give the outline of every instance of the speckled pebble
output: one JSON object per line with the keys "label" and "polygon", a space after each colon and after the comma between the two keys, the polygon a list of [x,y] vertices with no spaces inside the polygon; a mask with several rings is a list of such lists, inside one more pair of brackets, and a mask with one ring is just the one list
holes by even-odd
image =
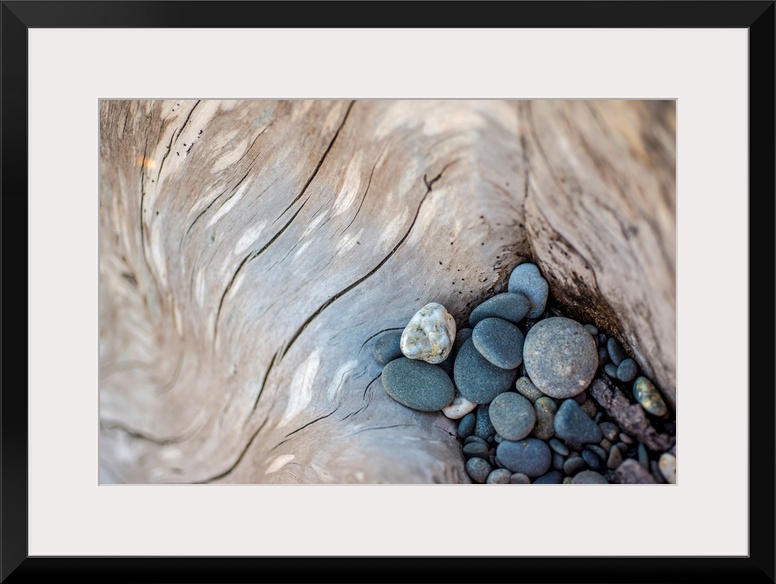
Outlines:
{"label": "speckled pebble", "polygon": [[563,402],[555,415],[554,424],[555,434],[561,439],[575,443],[595,443],[600,442],[602,435],[600,428],[594,423],[575,401],[568,399]]}
{"label": "speckled pebble", "polygon": [[550,397],[565,398],[577,395],[586,389],[594,377],[598,364],[597,352],[594,341],[588,331],[576,321],[563,317],[551,317],[536,323],[528,332],[525,339],[523,359],[528,376],[538,389]]}
{"label": "speckled pebble", "polygon": [[613,337],[608,340],[607,345],[607,349],[611,360],[614,365],[618,366],[627,356],[621,344],[616,338]]}
{"label": "speckled pebble", "polygon": [[487,461],[482,458],[475,457],[468,460],[465,467],[467,472],[472,479],[474,481],[478,483],[485,483],[486,480],[492,469],[491,465]]}
{"label": "speckled pebble", "polygon": [[525,295],[531,303],[531,308],[526,316],[531,319],[535,319],[542,315],[545,309],[549,292],[549,287],[547,282],[536,265],[531,263],[524,263],[517,266],[511,273],[508,283],[508,291],[512,293],[520,293]]}
{"label": "speckled pebble", "polygon": [[644,376],[636,378],[633,384],[633,394],[635,398],[647,412],[656,416],[664,416],[667,412],[667,408],[663,399],[652,382]]}
{"label": "speckled pebble", "polygon": [[520,322],[525,318],[531,307],[531,302],[524,294],[507,292],[489,298],[473,309],[469,317],[469,324],[473,327],[485,318],[496,317],[509,321],[516,324]]}
{"label": "speckled pebble", "polygon": [[586,448],[581,452],[581,456],[585,463],[593,470],[599,471],[603,469],[604,465],[602,460],[598,456],[598,455],[588,448]]}
{"label": "speckled pebble", "polygon": [[491,402],[498,394],[508,390],[516,380],[517,370],[508,370],[497,367],[488,361],[477,351],[472,339],[468,339],[462,346],[456,357],[454,367],[454,376],[455,384],[463,397],[478,404],[485,404]]}
{"label": "speckled pebble", "polygon": [[486,480],[486,484],[509,484],[512,473],[507,469],[502,468],[493,470],[488,476]]}
{"label": "speckled pebble", "polygon": [[599,424],[599,428],[600,428],[604,437],[611,441],[617,439],[620,428],[615,424],[611,422],[603,422]]}
{"label": "speckled pebble", "polygon": [[572,476],[581,470],[585,468],[586,464],[582,458],[578,456],[571,456],[565,461],[564,465],[563,470],[567,475]]}
{"label": "speckled pebble", "polygon": [[474,327],[472,335],[472,342],[479,353],[492,364],[503,369],[515,369],[522,363],[523,353],[524,335],[517,326],[503,319],[491,317],[482,320]]}
{"label": "speckled pebble", "polygon": [[402,356],[400,345],[400,341],[402,332],[401,330],[387,332],[379,337],[372,346],[372,352],[375,359],[379,364],[384,365],[392,360]]}
{"label": "speckled pebble", "polygon": [[566,445],[557,438],[551,438],[549,441],[549,445],[554,451],[563,456],[568,456],[570,451]]}
{"label": "speckled pebble", "polygon": [[591,471],[580,471],[572,480],[572,484],[608,484],[608,482],[604,476],[597,472]]}
{"label": "speckled pebble", "polygon": [[515,390],[532,402],[534,402],[538,399],[545,396],[531,381],[528,377],[522,376],[524,377],[519,377],[515,383]]}
{"label": "speckled pebble", "polygon": [[450,405],[444,407],[441,411],[448,419],[460,419],[475,409],[477,404],[468,400],[459,394],[458,394]]}
{"label": "speckled pebble", "polygon": [[615,479],[618,483],[625,484],[655,484],[655,481],[651,474],[634,459],[625,459],[614,472]]}
{"label": "speckled pebble", "polygon": [[617,468],[623,461],[622,452],[615,444],[610,449],[606,464],[607,468],[613,470]]}
{"label": "speckled pebble", "polygon": [[623,382],[629,382],[634,380],[638,373],[638,367],[636,363],[633,359],[628,358],[625,359],[617,366],[616,375],[619,380]]}
{"label": "speckled pebble", "polygon": [[522,473],[513,473],[510,478],[510,484],[530,484],[531,480],[528,476]]}
{"label": "speckled pebble", "polygon": [[486,443],[481,443],[477,442],[473,442],[468,444],[464,445],[463,450],[464,456],[468,458],[473,457],[479,457],[485,459],[487,459],[490,450]]}
{"label": "speckled pebble", "polygon": [[617,367],[611,363],[608,363],[604,365],[604,373],[609,377],[613,379],[618,379],[617,376]]}
{"label": "speckled pebble", "polygon": [[515,392],[504,392],[495,397],[488,407],[489,418],[496,431],[503,439],[515,441],[522,439],[530,434],[536,422],[536,414],[534,407],[528,399]]}
{"label": "speckled pebble", "polygon": [[475,411],[476,419],[474,434],[481,438],[490,441],[496,433],[496,431],[489,418],[488,405],[479,405]]}
{"label": "speckled pebble", "polygon": [[459,438],[467,438],[471,436],[475,428],[476,416],[474,413],[469,413],[460,420],[457,430],[457,434]]}
{"label": "speckled pebble", "polygon": [[504,441],[497,446],[497,456],[504,466],[513,472],[520,472],[530,477],[537,477],[547,472],[551,464],[551,451],[545,442],[532,438],[527,438],[518,442]]}
{"label": "speckled pebble", "polygon": [[455,396],[455,389],[453,383],[440,367],[422,361],[409,359],[404,356],[389,362],[383,369],[381,377],[382,384],[386,392],[396,401],[407,407],[420,411],[437,411],[452,403]]}
{"label": "speckled pebble", "polygon": [[659,462],[659,469],[668,484],[676,484],[676,458],[673,454],[665,453],[661,455]]}
{"label": "speckled pebble", "polygon": [[433,364],[438,364],[445,360],[452,350],[456,334],[456,322],[443,305],[431,301],[415,313],[403,331],[401,337],[400,344],[401,350],[405,357],[415,360],[420,360]]}
{"label": "speckled pebble", "polygon": [[557,470],[550,470],[550,471],[539,477],[534,480],[533,483],[534,485],[539,484],[562,484],[563,480],[563,474]]}
{"label": "speckled pebble", "polygon": [[557,410],[557,406],[553,399],[545,396],[536,400],[533,406],[535,413],[535,418],[536,422],[531,435],[542,440],[548,440],[555,435],[554,422],[555,414]]}

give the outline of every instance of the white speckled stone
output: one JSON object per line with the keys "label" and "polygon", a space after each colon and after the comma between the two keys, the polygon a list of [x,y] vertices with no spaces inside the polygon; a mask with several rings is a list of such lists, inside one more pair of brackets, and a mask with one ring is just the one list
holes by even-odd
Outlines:
{"label": "white speckled stone", "polygon": [[661,473],[668,483],[672,484],[676,484],[676,457],[669,453],[663,453],[659,460],[659,468]]}
{"label": "white speckled stone", "polygon": [[459,394],[457,394],[452,404],[443,408],[441,410],[444,415],[450,419],[458,419],[462,418],[476,408],[477,404],[468,400]]}
{"label": "white speckled stone", "polygon": [[425,305],[414,315],[402,333],[400,343],[401,352],[408,358],[421,360],[434,364],[439,364],[447,358],[451,351],[456,334],[456,325],[454,319],[441,304],[433,302]]}

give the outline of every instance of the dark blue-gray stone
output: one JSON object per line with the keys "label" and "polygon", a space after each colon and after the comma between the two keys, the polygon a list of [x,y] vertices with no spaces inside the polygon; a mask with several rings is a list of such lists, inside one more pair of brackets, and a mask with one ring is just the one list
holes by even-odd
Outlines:
{"label": "dark blue-gray stone", "polygon": [[476,420],[474,433],[479,437],[488,441],[492,440],[496,432],[496,431],[489,417],[488,405],[484,404],[483,405],[479,405],[475,411],[476,416]]}
{"label": "dark blue-gray stone", "polygon": [[608,363],[604,365],[604,373],[609,377],[613,379],[617,379],[617,367],[611,363]]}
{"label": "dark blue-gray stone", "polygon": [[648,453],[646,447],[643,443],[638,443],[637,455],[639,464],[643,467],[648,470],[649,468],[649,464]]}
{"label": "dark blue-gray stone", "polygon": [[584,391],[592,380],[598,367],[598,355],[595,342],[587,330],[579,323],[571,319],[563,317],[550,317],[536,323],[528,332],[525,339],[523,359],[528,376],[538,389],[552,398],[566,398],[575,396]]}
{"label": "dark blue-gray stone", "polygon": [[510,478],[510,484],[530,484],[530,478],[526,475],[522,473],[513,473]]}
{"label": "dark blue-gray stone", "polygon": [[636,377],[638,373],[638,367],[636,363],[633,359],[628,358],[621,361],[616,370],[616,376],[620,381],[627,382],[633,381]]}
{"label": "dark blue-gray stone", "polygon": [[510,275],[508,283],[508,292],[515,293],[520,293],[526,296],[531,303],[531,308],[526,316],[531,319],[535,319],[542,315],[545,309],[548,297],[549,289],[548,284],[535,264],[529,263],[524,263],[517,266]]}
{"label": "dark blue-gray stone", "polygon": [[491,471],[486,480],[486,484],[509,484],[512,473],[507,469],[502,468]]}
{"label": "dark blue-gray stone", "polygon": [[501,318],[516,324],[525,318],[531,307],[531,302],[524,294],[507,292],[491,297],[473,309],[469,317],[469,324],[473,327],[485,318],[494,317]]}
{"label": "dark blue-gray stone", "polygon": [[492,469],[491,465],[483,458],[475,457],[468,460],[465,467],[467,472],[472,479],[474,481],[478,483],[485,483],[486,480]]}
{"label": "dark blue-gray stone", "polygon": [[393,360],[402,356],[400,345],[402,330],[387,332],[379,337],[372,346],[372,352],[375,359],[379,364],[384,365]]}
{"label": "dark blue-gray stone", "polygon": [[473,457],[479,457],[485,459],[487,458],[490,450],[487,444],[483,443],[475,442],[467,444],[463,447],[463,451],[464,455],[468,458]]}
{"label": "dark blue-gray stone", "polygon": [[609,484],[605,477],[599,473],[594,471],[587,470],[578,473],[572,480],[572,484]]}
{"label": "dark blue-gray stone", "polygon": [[453,353],[457,353],[458,351],[465,341],[471,338],[473,330],[472,328],[462,328],[457,331],[455,340],[453,346]]}
{"label": "dark blue-gray stone", "polygon": [[581,456],[584,462],[592,469],[597,471],[602,470],[604,466],[603,462],[599,456],[594,452],[588,448],[584,448],[581,453]]}
{"label": "dark blue-gray stone", "polygon": [[463,417],[459,423],[457,431],[458,438],[469,438],[474,431],[476,421],[476,417],[475,413],[471,412]]}
{"label": "dark blue-gray stone", "polygon": [[590,444],[586,447],[591,450],[603,460],[606,460],[608,455],[606,450],[597,444]]}
{"label": "dark blue-gray stone", "polygon": [[523,346],[525,338],[523,334],[517,326],[500,318],[490,317],[482,320],[475,326],[471,337],[475,347],[480,354],[491,363],[502,369],[515,369],[522,363],[523,355]]}
{"label": "dark blue-gray stone", "polygon": [[608,340],[607,345],[607,349],[611,360],[614,365],[617,366],[627,357],[623,348],[619,341],[613,337]]}
{"label": "dark blue-gray stone", "polygon": [[563,480],[563,475],[560,471],[556,470],[551,470],[545,474],[535,479],[533,482],[534,485],[539,484],[562,484]]}
{"label": "dark blue-gray stone", "polygon": [[611,441],[617,439],[620,429],[617,425],[611,422],[603,422],[599,424],[599,427],[606,438]]}
{"label": "dark blue-gray stone", "polygon": [[609,358],[608,351],[605,346],[599,346],[597,350],[598,351],[599,367],[608,363],[609,363]]}
{"label": "dark blue-gray stone", "polygon": [[495,397],[488,407],[489,419],[498,434],[503,439],[514,441],[520,440],[530,434],[536,421],[536,417],[533,404],[520,394],[513,392],[504,392]]}
{"label": "dark blue-gray stone", "polygon": [[596,425],[573,399],[566,399],[561,405],[555,415],[554,424],[555,434],[560,438],[568,442],[572,442],[576,444],[597,443],[603,438],[602,433],[600,428]]}
{"label": "dark blue-gray stone", "polygon": [[[478,442],[482,444],[487,444],[487,442],[483,439],[479,437],[474,435],[469,435],[471,436],[466,437],[464,441],[464,445],[474,442]],[[473,414],[468,414],[471,415],[475,415]]]}
{"label": "dark blue-gray stone", "polygon": [[556,452],[553,451],[552,456],[552,467],[556,470],[560,471],[563,469],[563,465],[565,461],[564,457]]}
{"label": "dark blue-gray stone", "polygon": [[565,461],[563,469],[564,473],[570,476],[572,476],[581,470],[584,469],[586,465],[584,460],[579,456],[571,456]]}
{"label": "dark blue-gray stone", "polygon": [[554,451],[563,456],[568,456],[570,451],[566,445],[558,439],[553,437],[549,441],[549,445]]}
{"label": "dark blue-gray stone", "polygon": [[384,389],[393,399],[405,406],[420,411],[437,411],[452,403],[455,396],[455,387],[449,377],[439,366],[418,360],[401,357],[388,362],[383,369],[381,378]]}
{"label": "dark blue-gray stone", "polygon": [[514,472],[522,473],[530,477],[537,477],[543,475],[551,466],[551,451],[545,442],[534,438],[527,438],[518,442],[504,441],[497,446],[497,456],[504,467]]}
{"label": "dark blue-gray stone", "polygon": [[517,376],[517,371],[503,369],[492,364],[479,353],[474,344],[472,339],[468,339],[461,347],[456,357],[454,367],[454,376],[455,384],[463,397],[477,404],[485,404],[490,402],[499,394],[510,389]]}

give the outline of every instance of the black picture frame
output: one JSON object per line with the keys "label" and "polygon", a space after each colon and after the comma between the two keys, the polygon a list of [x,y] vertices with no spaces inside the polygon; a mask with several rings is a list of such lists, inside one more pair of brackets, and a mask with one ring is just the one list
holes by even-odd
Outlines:
{"label": "black picture frame", "polygon": [[[385,2],[333,3],[266,2],[76,1],[2,1],[2,212],[6,253],[2,255],[7,285],[2,288],[5,311],[2,402],[2,508],[0,582],[152,582],[373,581],[475,582],[480,581],[592,582],[774,582],[774,13],[774,1],[703,1],[451,2],[422,9],[413,1],[411,22],[403,5]],[[475,27],[504,27],[513,22],[521,28],[547,27],[558,28],[743,28],[749,31],[749,324],[749,447],[749,557],[488,557],[440,557],[234,557],[29,557],[27,547],[28,329],[27,240],[28,232],[27,35],[30,28],[287,27]],[[727,372],[745,379],[745,372]],[[350,25],[341,20],[347,13]]]}

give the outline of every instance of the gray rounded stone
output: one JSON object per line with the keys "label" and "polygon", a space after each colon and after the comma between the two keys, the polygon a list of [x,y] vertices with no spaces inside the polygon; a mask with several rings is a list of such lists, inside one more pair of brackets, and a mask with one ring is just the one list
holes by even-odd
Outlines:
{"label": "gray rounded stone", "polygon": [[597,350],[598,352],[599,366],[607,365],[610,362],[608,352],[605,346],[599,346]]}
{"label": "gray rounded stone", "polygon": [[490,421],[498,434],[502,439],[514,441],[520,440],[530,434],[536,422],[536,416],[533,404],[520,394],[513,392],[504,392],[495,397],[488,407]]}
{"label": "gray rounded stone", "polygon": [[560,471],[556,470],[550,470],[550,471],[534,480],[532,484],[563,484],[563,475]]}
{"label": "gray rounded stone", "polygon": [[523,376],[517,379],[515,383],[515,390],[532,402],[534,402],[538,399],[545,396],[531,381],[528,377]]}
{"label": "gray rounded stone", "polygon": [[648,453],[646,447],[643,443],[638,443],[637,453],[638,461],[641,466],[648,470],[649,468],[649,462]]}
{"label": "gray rounded stone", "polygon": [[477,351],[472,339],[468,339],[461,347],[456,357],[454,367],[454,379],[460,393],[463,397],[475,403],[484,404],[491,402],[497,395],[509,389],[515,381],[517,374],[516,370],[506,370],[492,364]]}
{"label": "gray rounded stone", "polygon": [[568,399],[563,402],[555,415],[554,422],[555,434],[567,442],[578,444],[599,443],[603,437],[601,429],[590,418],[573,399]]}
{"label": "gray rounded stone", "polygon": [[620,429],[617,425],[611,422],[603,422],[599,424],[599,427],[606,438],[611,441],[617,439]]}
{"label": "gray rounded stone", "polygon": [[503,369],[516,369],[523,361],[523,346],[525,338],[523,334],[517,326],[500,318],[490,317],[482,320],[475,326],[471,337],[475,347],[482,356],[494,365]]}
{"label": "gray rounded stone", "polygon": [[501,468],[491,471],[486,480],[486,484],[509,484],[512,473],[506,469]]}
{"label": "gray rounded stone", "polygon": [[566,445],[557,438],[551,438],[548,443],[549,445],[554,451],[563,456],[568,456],[570,451]]}
{"label": "gray rounded stone", "polygon": [[457,331],[455,340],[453,346],[453,353],[456,354],[465,341],[471,338],[473,330],[472,328],[462,328]]}
{"label": "gray rounded stone", "polygon": [[565,458],[561,455],[553,451],[552,456],[552,467],[556,470],[561,471],[565,462]]}
{"label": "gray rounded stone", "polygon": [[576,321],[563,317],[551,317],[536,323],[529,331],[525,338],[523,359],[528,376],[538,389],[550,397],[559,398],[573,397],[584,391],[592,381],[598,366],[598,355],[594,340],[587,330]]}
{"label": "gray rounded stone", "polygon": [[543,440],[548,440],[555,434],[554,427],[554,417],[558,407],[552,398],[545,396],[536,400],[534,406],[536,417],[536,422],[532,434],[533,437]]}
{"label": "gray rounded stone", "polygon": [[497,447],[497,457],[504,467],[514,472],[522,473],[532,478],[540,476],[549,470],[551,463],[551,451],[545,442],[534,438],[527,438],[517,442],[503,440]]}
{"label": "gray rounded stone", "polygon": [[479,457],[485,459],[487,458],[490,450],[487,444],[478,442],[474,442],[464,445],[463,450],[464,456],[468,458],[475,457]]}
{"label": "gray rounded stone", "polygon": [[595,444],[590,444],[586,447],[594,452],[597,456],[603,460],[607,460],[607,451],[599,445]]}
{"label": "gray rounded stone", "polygon": [[616,366],[611,363],[608,363],[604,365],[604,372],[609,378],[613,379],[617,379],[617,366]]}
{"label": "gray rounded stone", "polygon": [[636,363],[633,359],[628,358],[621,361],[616,370],[616,377],[623,382],[629,382],[634,380],[638,373],[638,367]]}
{"label": "gray rounded stone", "polygon": [[476,416],[474,412],[471,412],[463,417],[459,423],[457,430],[457,434],[459,438],[464,438],[468,439],[474,431],[476,420]]}
{"label": "gray rounded stone", "polygon": [[485,483],[486,480],[492,469],[491,465],[483,458],[475,457],[468,460],[465,467],[467,472],[472,479],[474,481],[478,483]]}
{"label": "gray rounded stone", "polygon": [[579,472],[576,476],[574,476],[571,482],[573,484],[609,484],[605,477],[599,473],[594,471],[587,470]]}
{"label": "gray rounded stone", "polygon": [[496,431],[490,419],[488,409],[488,405],[485,404],[479,405],[475,411],[476,416],[476,420],[474,432],[477,436],[485,440],[490,441],[496,433]]}
{"label": "gray rounded stone", "polygon": [[510,478],[510,484],[530,484],[530,477],[522,473],[513,473]]}
{"label": "gray rounded stone", "polygon": [[473,309],[469,317],[469,323],[473,328],[481,321],[486,318],[493,317],[498,317],[516,324],[525,318],[531,307],[531,302],[524,294],[507,292],[491,297]]}
{"label": "gray rounded stone", "polygon": [[517,266],[511,273],[508,283],[508,292],[515,293],[520,293],[526,296],[531,303],[531,308],[526,316],[531,319],[535,319],[542,315],[546,307],[549,291],[549,287],[547,282],[536,265],[531,263],[524,263]]}
{"label": "gray rounded stone", "polygon": [[586,448],[581,451],[581,456],[583,460],[591,469],[596,471],[603,470],[604,464],[600,457],[593,451],[588,448]]}
{"label": "gray rounded stone", "polygon": [[477,442],[483,444],[487,444],[487,442],[483,439],[479,437],[474,435],[469,435],[471,436],[466,437],[464,441],[464,445],[474,442]]}
{"label": "gray rounded stone", "polygon": [[595,337],[596,343],[598,342],[597,336],[599,333],[597,327],[591,324],[585,324],[584,326],[593,337]]}
{"label": "gray rounded stone", "polygon": [[452,403],[455,396],[455,387],[446,373],[438,366],[419,360],[402,357],[388,362],[383,369],[381,378],[384,389],[393,399],[405,406],[420,411],[437,411]]}
{"label": "gray rounded stone", "polygon": [[379,337],[372,346],[372,352],[375,359],[379,364],[384,365],[393,360],[402,356],[400,345],[402,330],[387,332]]}
{"label": "gray rounded stone", "polygon": [[563,470],[567,475],[572,476],[578,472],[585,468],[586,464],[584,460],[579,456],[571,456],[564,462]]}
{"label": "gray rounded stone", "polygon": [[613,337],[608,340],[607,345],[607,349],[611,360],[614,365],[618,366],[627,356],[620,342],[615,338]]}
{"label": "gray rounded stone", "polygon": [[608,469],[614,470],[623,462],[622,451],[617,445],[613,445],[610,450],[609,455],[607,459],[606,465]]}

